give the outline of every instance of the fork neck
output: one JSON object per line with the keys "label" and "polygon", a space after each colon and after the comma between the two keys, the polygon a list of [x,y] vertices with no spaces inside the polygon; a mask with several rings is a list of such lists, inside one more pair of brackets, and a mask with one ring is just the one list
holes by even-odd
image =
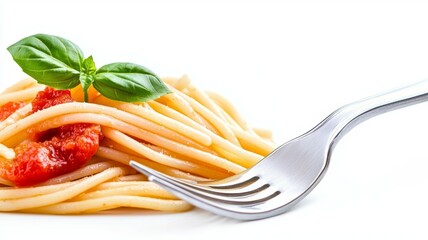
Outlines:
{"label": "fork neck", "polygon": [[364,121],[375,116],[394,110],[427,101],[428,99],[428,79],[420,82],[384,93],[379,94],[344,106],[335,111],[311,131],[317,131],[328,132],[329,142],[332,142],[332,147],[348,132],[355,126]]}

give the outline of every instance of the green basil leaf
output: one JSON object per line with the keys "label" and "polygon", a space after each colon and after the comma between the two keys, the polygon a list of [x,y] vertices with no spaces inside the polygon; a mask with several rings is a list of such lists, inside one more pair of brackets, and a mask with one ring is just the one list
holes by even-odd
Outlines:
{"label": "green basil leaf", "polygon": [[60,37],[44,34],[37,34],[25,38],[8,47],[8,50],[11,54],[13,58],[22,69],[26,73],[32,77],[40,83],[60,89],[68,89],[77,86],[79,83],[81,64],[83,60],[83,54],[79,47],[70,41]]}
{"label": "green basil leaf", "polygon": [[80,75],[79,80],[82,86],[82,88],[84,92],[84,101],[87,102],[88,100],[88,95],[87,91],[90,86],[93,82],[94,80],[94,76],[96,72],[96,67],[92,56],[87,57],[89,58],[84,59],[83,63],[82,61],[81,71]]}
{"label": "green basil leaf", "polygon": [[81,72],[84,72],[88,74],[94,75],[96,72],[96,66],[92,56],[89,56],[89,57],[83,60],[81,67]]}
{"label": "green basil leaf", "polygon": [[91,84],[103,95],[110,99],[128,102],[135,102],[148,101],[154,99],[171,92],[167,87],[153,72],[142,66],[131,63],[114,63],[106,65],[97,70],[94,62],[92,56],[84,59],[83,54],[79,47],[72,42],[63,38],[51,35],[43,34],[37,34],[25,38],[10,46],[8,50],[11,54],[13,58],[23,70],[26,73],[35,79],[40,83],[59,89],[69,89],[81,84],[84,92],[84,99],[88,102],[88,90]]}
{"label": "green basil leaf", "polygon": [[131,63],[113,63],[104,66],[97,70],[94,80],[93,85],[101,94],[111,99],[120,101],[131,102],[140,102],[152,100],[171,92],[163,82],[153,72],[142,66]]}

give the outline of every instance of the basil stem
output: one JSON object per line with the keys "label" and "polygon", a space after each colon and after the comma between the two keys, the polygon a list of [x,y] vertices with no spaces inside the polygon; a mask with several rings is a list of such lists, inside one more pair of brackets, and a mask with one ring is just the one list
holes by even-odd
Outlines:
{"label": "basil stem", "polygon": [[79,80],[82,86],[82,88],[84,92],[84,101],[87,102],[88,100],[88,95],[87,91],[91,84],[92,84],[94,80],[94,76],[96,72],[96,67],[92,56],[87,57],[89,58],[84,59],[82,64],[80,76]]}

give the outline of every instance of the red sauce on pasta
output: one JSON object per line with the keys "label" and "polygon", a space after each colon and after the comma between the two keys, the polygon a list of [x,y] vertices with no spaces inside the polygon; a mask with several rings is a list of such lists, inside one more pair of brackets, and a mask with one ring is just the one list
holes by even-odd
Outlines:
{"label": "red sauce on pasta", "polygon": [[[3,167],[7,170],[0,174],[0,175],[16,184],[16,186],[28,186],[40,183],[54,177],[76,170],[86,164],[96,152],[103,137],[100,125],[87,123],[77,123],[67,125],[41,132],[31,134],[31,141],[23,143],[15,147],[16,158],[11,161],[7,164],[3,162]],[[39,92],[32,103],[32,113],[52,106],[73,101],[69,90],[55,90],[48,87],[43,91]]]}
{"label": "red sauce on pasta", "polygon": [[0,121],[2,121],[6,119],[16,111],[26,105],[25,104],[25,103],[21,101],[17,102],[9,102],[4,105],[0,107]]}

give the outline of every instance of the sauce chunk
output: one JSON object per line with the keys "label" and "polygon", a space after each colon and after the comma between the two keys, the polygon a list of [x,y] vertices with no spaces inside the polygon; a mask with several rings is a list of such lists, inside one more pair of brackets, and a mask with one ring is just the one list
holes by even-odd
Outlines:
{"label": "sauce chunk", "polygon": [[[16,184],[16,186],[28,186],[37,184],[63,174],[71,172],[85,165],[98,150],[99,144],[103,137],[100,125],[87,123],[77,123],[75,124],[69,124],[42,132],[31,134],[31,141],[22,143],[15,147],[16,157],[7,167],[6,176],[2,176]],[[48,87],[43,91],[39,92],[32,103],[32,111],[33,113],[55,105],[73,101],[69,90],[55,90]]]}

